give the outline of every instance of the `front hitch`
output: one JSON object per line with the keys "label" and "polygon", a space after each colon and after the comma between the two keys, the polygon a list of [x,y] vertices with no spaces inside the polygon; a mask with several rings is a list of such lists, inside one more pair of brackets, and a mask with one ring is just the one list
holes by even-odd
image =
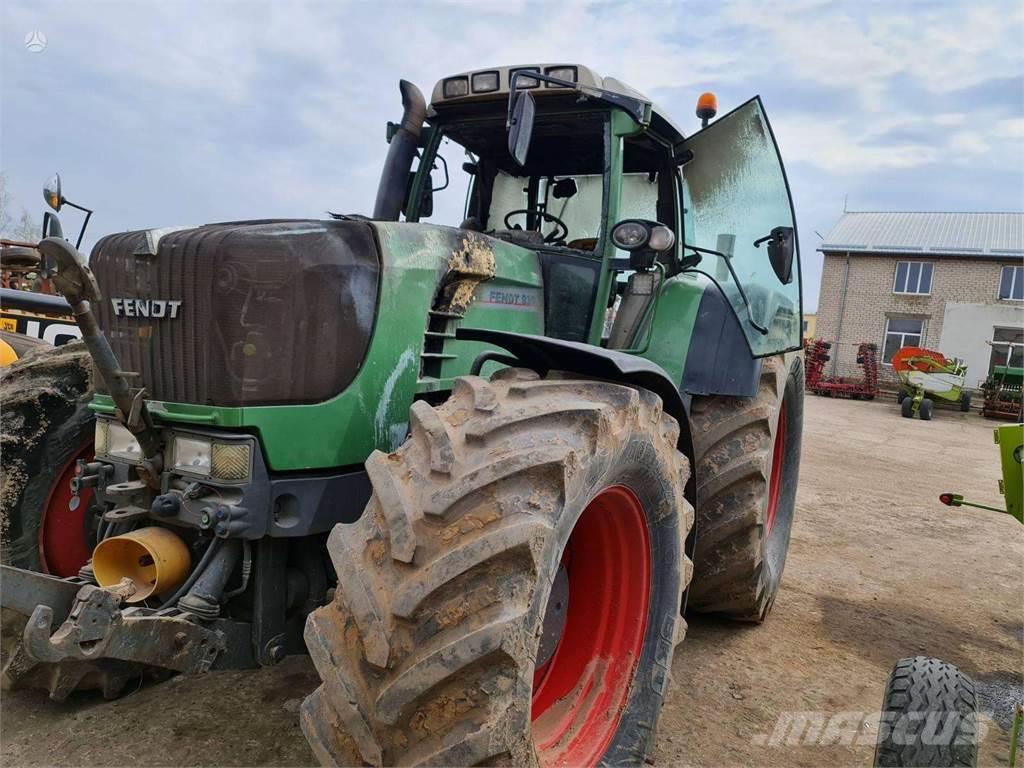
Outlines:
{"label": "front hitch", "polygon": [[31,611],[20,642],[2,670],[5,688],[35,680],[47,688],[52,699],[61,701],[88,678],[110,698],[116,696],[126,683],[151,668],[187,673],[206,672],[228,647],[226,634],[215,626],[207,627],[193,621],[185,612],[121,606],[134,589],[128,579],[111,588],[102,588],[74,580],[64,580],[8,566],[0,566],[3,607],[25,615]]}

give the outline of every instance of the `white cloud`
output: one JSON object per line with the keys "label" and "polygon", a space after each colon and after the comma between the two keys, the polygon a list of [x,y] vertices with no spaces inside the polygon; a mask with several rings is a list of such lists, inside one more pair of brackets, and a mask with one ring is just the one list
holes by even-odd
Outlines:
{"label": "white cloud", "polygon": [[[404,76],[427,90],[447,73],[498,64],[577,60],[657,97],[684,126],[694,126],[692,99],[707,88],[730,94],[722,109],[762,92],[788,165],[801,168],[796,198],[811,201],[812,219],[799,222],[803,232],[829,228],[820,200],[838,200],[857,183],[881,197],[895,185],[901,190],[900,208],[914,209],[923,197],[952,210],[964,199],[958,185],[933,181],[966,162],[992,180],[972,191],[974,203],[1000,210],[1019,205],[1020,173],[1024,173],[1024,86],[980,107],[959,92],[999,80],[1024,83],[1024,12],[1020,3],[846,3],[806,0],[770,4],[754,0],[714,3],[586,2],[304,3],[178,1],[147,3],[82,0],[57,6],[23,0],[0,3],[0,98],[0,159],[19,204],[33,207],[40,181],[58,166],[81,198],[96,205],[95,234],[123,228],[243,216],[320,215],[326,209],[366,212],[371,207],[385,145],[384,122],[399,117],[397,79]],[[41,54],[25,53],[20,38],[30,29],[44,29],[51,45]],[[1015,186],[1004,180],[1016,170]]]}

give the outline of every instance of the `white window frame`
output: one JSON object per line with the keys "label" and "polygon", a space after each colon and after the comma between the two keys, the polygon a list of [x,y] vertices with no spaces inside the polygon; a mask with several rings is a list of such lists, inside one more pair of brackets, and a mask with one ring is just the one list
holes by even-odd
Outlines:
{"label": "white window frame", "polygon": [[[1024,266],[1014,265],[1003,265],[999,274],[999,281],[997,285],[997,297],[999,301],[1018,302],[1024,301],[1024,298],[1018,299],[1013,298],[1014,289],[1018,282],[1024,281]],[[1008,269],[1013,269],[1013,274],[1010,285],[1010,296],[1004,297],[1000,295],[1004,272]]]}
{"label": "white window frame", "polygon": [[894,331],[892,335],[901,335],[901,345],[897,350],[907,346],[905,343],[905,337],[909,335],[918,335],[919,339],[918,346],[924,347],[927,327],[927,320],[923,318],[911,317],[885,317],[884,331],[881,348],[882,365],[892,367],[891,361],[885,361],[885,355],[886,343],[890,333],[889,329],[891,320],[904,320],[917,321],[921,323],[921,330],[919,334],[908,332],[898,331]]}
{"label": "white window frame", "polygon": [[989,364],[989,374],[994,364],[993,357],[997,347],[1004,347],[1006,351],[1006,365],[1011,365],[1015,348],[1024,347],[1024,343],[1013,341],[996,341],[995,337],[998,331],[1010,331],[1015,334],[1020,332],[1019,328],[1004,326],[995,326],[993,329],[992,340],[990,343],[991,348]]}
{"label": "white window frame", "polygon": [[[896,295],[927,296],[931,296],[931,289],[934,278],[934,262],[920,261],[915,260],[913,261],[897,261],[895,266],[892,287],[892,293]],[[896,284],[900,265],[906,265],[907,269],[907,278],[905,282],[904,289],[908,287],[910,267],[914,264],[921,265],[918,275],[916,290],[912,291],[906,290],[898,291]],[[925,292],[920,291],[921,281],[925,265],[929,266],[929,281],[928,290]]]}

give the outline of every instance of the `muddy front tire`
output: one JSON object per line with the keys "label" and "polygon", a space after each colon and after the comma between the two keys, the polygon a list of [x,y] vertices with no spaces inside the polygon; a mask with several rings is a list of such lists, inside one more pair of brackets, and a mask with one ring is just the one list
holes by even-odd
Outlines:
{"label": "muddy front tire", "polygon": [[676,447],[678,428],[652,393],[610,383],[538,377],[527,371],[506,369],[488,381],[475,377],[458,378],[451,398],[437,409],[417,401],[411,411],[411,438],[394,454],[373,453],[366,465],[375,492],[360,522],[335,527],[327,544],[339,576],[335,600],[309,617],[305,640],[323,683],[302,705],[302,727],[321,764],[432,765],[642,764],[649,750],[668,681],[672,651],[684,632],[679,600],[692,572],[682,546],[694,515],[682,494],[690,469]]}
{"label": "muddy front tire", "polygon": [[691,427],[697,471],[697,529],[694,582],[689,595],[688,606],[698,611],[720,613],[739,620],[760,621],[765,619],[777,594],[788,550],[798,480],[803,414],[803,365],[797,354],[765,358],[757,395],[753,398],[711,397],[694,398],[691,408]]}
{"label": "muddy front tire", "polygon": [[13,566],[72,577],[89,557],[91,543],[89,508],[91,491],[84,492],[73,510],[69,484],[77,458],[91,458],[95,418],[86,405],[91,389],[91,363],[83,344],[72,343],[59,347],[40,350],[20,359],[0,374],[0,447],[3,463],[0,484],[0,516],[4,522],[2,561]]}

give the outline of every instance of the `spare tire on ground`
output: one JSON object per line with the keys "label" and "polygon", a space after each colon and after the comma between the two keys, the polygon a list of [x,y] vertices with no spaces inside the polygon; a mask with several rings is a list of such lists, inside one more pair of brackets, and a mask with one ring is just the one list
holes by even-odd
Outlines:
{"label": "spare tire on ground", "polygon": [[0,477],[0,523],[3,537],[0,558],[5,564],[65,576],[74,576],[90,557],[94,535],[94,519],[90,510],[93,492],[87,490],[74,500],[69,486],[78,459],[91,459],[95,418],[87,406],[92,390],[90,357],[81,341],[31,352],[0,372],[0,450],[3,462]]}
{"label": "spare tire on ground", "polygon": [[918,656],[899,660],[889,676],[883,700],[874,765],[880,767],[901,766],[968,767],[977,764],[977,701],[973,682],[955,666],[933,657]]}

